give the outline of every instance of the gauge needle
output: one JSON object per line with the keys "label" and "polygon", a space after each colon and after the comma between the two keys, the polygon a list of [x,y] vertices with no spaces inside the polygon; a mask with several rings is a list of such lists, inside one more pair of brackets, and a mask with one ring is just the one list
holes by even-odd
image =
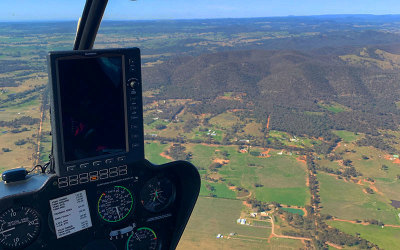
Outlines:
{"label": "gauge needle", "polygon": [[0,232],[0,234],[1,234],[11,231],[15,229],[15,227],[11,227],[13,228],[10,228],[6,230]]}
{"label": "gauge needle", "polygon": [[159,193],[160,195],[163,191],[154,190],[156,191],[152,194],[154,195],[153,200],[154,202],[157,198],[159,201],[158,196],[159,198]]}
{"label": "gauge needle", "polygon": [[115,207],[119,218],[121,218],[118,208],[119,207]]}

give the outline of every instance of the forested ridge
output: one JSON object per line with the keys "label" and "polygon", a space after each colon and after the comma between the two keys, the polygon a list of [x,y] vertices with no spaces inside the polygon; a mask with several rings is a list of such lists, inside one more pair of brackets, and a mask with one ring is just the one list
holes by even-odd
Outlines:
{"label": "forested ridge", "polygon": [[[296,134],[331,138],[331,129],[346,130],[376,135],[379,128],[396,130],[400,115],[396,102],[400,100],[400,92],[399,87],[400,73],[395,70],[399,62],[396,54],[389,54],[393,56],[389,59],[377,53],[375,47],[366,49],[353,49],[349,56],[356,56],[364,50],[369,53],[355,63],[342,58],[343,54],[338,51],[330,55],[322,55],[318,52],[277,51],[254,50],[222,52],[194,57],[186,57],[176,58],[156,66],[143,69],[144,85],[146,89],[162,89],[155,99],[192,99],[197,102],[189,107],[190,111],[196,114],[206,113],[217,114],[233,109],[244,109],[248,115],[254,115],[260,122],[264,122],[267,116],[272,115],[271,128]],[[222,98],[227,91],[240,96],[240,98]],[[392,68],[381,67],[380,62],[389,62]],[[364,59],[373,60],[378,63],[365,64]],[[389,50],[394,51],[395,46],[391,46]],[[346,53],[350,52],[347,48]]]}

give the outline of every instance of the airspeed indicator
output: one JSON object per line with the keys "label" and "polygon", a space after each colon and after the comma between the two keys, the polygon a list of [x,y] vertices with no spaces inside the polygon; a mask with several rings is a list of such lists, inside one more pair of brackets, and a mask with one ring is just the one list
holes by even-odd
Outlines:
{"label": "airspeed indicator", "polygon": [[132,210],[134,201],[131,193],[126,187],[120,186],[115,186],[108,189],[103,192],[100,196],[98,202],[98,214],[104,221],[108,222],[113,223],[121,221],[127,217]]}

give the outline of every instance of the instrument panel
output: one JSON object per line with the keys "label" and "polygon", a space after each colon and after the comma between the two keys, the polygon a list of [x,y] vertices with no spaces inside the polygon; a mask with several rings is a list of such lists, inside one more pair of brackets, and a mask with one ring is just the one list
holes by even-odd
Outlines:
{"label": "instrument panel", "polygon": [[188,162],[179,161],[157,166],[145,160],[127,165],[127,173],[123,175],[75,185],[59,185],[61,180],[54,175],[41,175],[33,176],[21,183],[5,184],[0,184],[0,194],[4,194],[0,201],[0,249],[69,249],[99,250],[104,249],[130,250],[137,249],[175,249],[188,220],[198,196],[200,185],[200,179],[196,168]]}

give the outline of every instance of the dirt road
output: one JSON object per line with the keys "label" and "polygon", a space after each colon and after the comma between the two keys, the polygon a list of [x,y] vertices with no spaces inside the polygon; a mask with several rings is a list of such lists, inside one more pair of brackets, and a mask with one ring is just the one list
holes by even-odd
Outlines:
{"label": "dirt road", "polygon": [[304,241],[312,241],[312,239],[304,237],[287,236],[285,235],[277,235],[275,232],[275,226],[274,221],[272,217],[270,217],[270,220],[272,225],[272,229],[271,234],[268,239],[268,242],[270,242],[270,239],[274,237],[278,238],[282,238],[293,239]]}

